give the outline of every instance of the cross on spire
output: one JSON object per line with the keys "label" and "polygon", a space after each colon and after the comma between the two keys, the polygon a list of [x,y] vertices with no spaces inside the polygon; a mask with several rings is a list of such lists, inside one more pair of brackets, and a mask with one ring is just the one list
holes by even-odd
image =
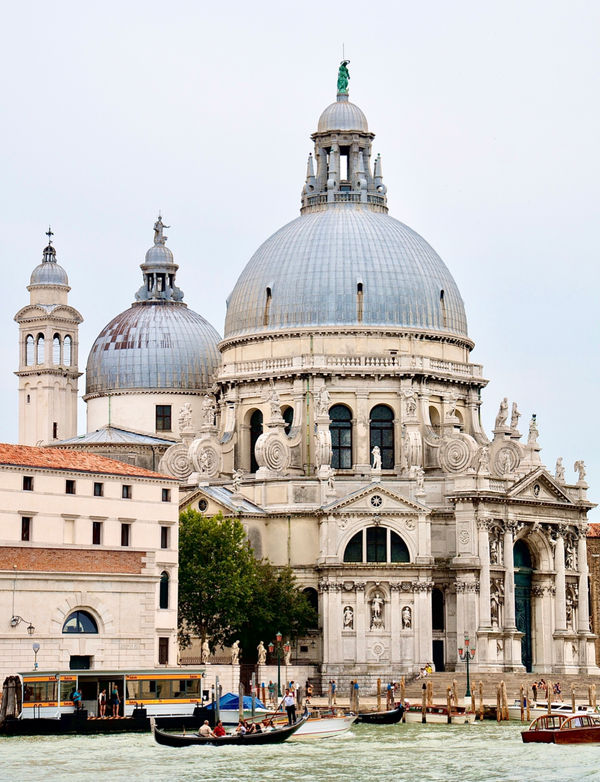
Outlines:
{"label": "cross on spire", "polygon": [[45,233],[48,237],[49,245],[52,245],[52,237],[54,234],[52,231],[50,225],[48,229],[49,230]]}

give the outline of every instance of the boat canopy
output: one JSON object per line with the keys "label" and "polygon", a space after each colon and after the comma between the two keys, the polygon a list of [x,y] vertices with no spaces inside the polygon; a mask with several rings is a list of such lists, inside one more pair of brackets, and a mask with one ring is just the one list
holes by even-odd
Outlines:
{"label": "boat canopy", "polygon": [[[239,708],[239,696],[233,693],[226,693],[220,698],[219,705],[219,710],[235,710]],[[244,709],[252,709],[252,700],[251,696],[243,696],[243,705]],[[256,708],[264,709],[266,708],[260,699],[256,698],[255,703]],[[215,703],[211,703],[205,708],[212,710],[215,708]]]}

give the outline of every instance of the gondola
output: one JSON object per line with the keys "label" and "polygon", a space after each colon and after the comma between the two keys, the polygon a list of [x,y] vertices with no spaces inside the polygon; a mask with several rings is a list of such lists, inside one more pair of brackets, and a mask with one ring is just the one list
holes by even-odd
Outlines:
{"label": "gondola", "polygon": [[160,730],[153,724],[153,733],[155,741],[159,744],[172,747],[197,746],[209,745],[214,746],[247,745],[256,745],[280,743],[291,737],[307,721],[309,714],[305,713],[296,723],[265,732],[240,735],[240,734],[228,734],[222,737],[201,737],[194,733],[186,734],[179,734],[167,733]]}
{"label": "gondola", "polygon": [[399,704],[395,709],[383,711],[359,712],[356,722],[361,723],[385,725],[390,724],[395,724],[401,721],[404,713],[404,708],[402,704]]}

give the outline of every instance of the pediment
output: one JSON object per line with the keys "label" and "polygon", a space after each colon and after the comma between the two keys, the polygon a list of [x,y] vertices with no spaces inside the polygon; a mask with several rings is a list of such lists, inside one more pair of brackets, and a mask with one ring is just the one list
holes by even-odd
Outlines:
{"label": "pediment", "polygon": [[366,514],[391,514],[418,515],[431,512],[428,507],[406,497],[393,490],[376,483],[371,483],[367,487],[350,493],[322,507],[325,512],[357,513]]}
{"label": "pediment", "polygon": [[221,486],[201,486],[182,497],[179,505],[180,511],[191,509],[198,511],[209,517],[220,513],[224,516],[240,515],[267,516],[265,510],[256,505],[249,500],[238,495],[234,496],[228,488]]}
{"label": "pediment", "polygon": [[572,500],[565,491],[563,487],[543,468],[538,468],[521,479],[508,491],[508,496],[515,499],[530,500],[530,501],[559,503],[573,505]]}

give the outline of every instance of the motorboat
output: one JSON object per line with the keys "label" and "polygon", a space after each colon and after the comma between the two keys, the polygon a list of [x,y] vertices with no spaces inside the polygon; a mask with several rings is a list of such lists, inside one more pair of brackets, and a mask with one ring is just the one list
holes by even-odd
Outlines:
{"label": "motorboat", "polygon": [[[566,716],[571,716],[575,714],[595,714],[594,710],[590,706],[584,705],[577,705],[574,713],[571,702],[551,702],[549,711],[553,714],[562,714]],[[548,701],[536,701],[530,703],[529,710],[531,719],[548,714]],[[521,705],[518,698],[508,707],[509,719],[521,721]]]}
{"label": "motorboat", "polygon": [[293,725],[286,725],[258,733],[230,733],[220,737],[208,737],[200,736],[196,733],[169,733],[157,728],[154,719],[151,720],[154,739],[159,744],[171,747],[204,746],[224,746],[241,745],[248,746],[280,743],[287,740],[305,725],[309,715],[306,714]]}
{"label": "motorboat", "polygon": [[[353,714],[345,714],[336,710],[328,710],[324,711],[311,711],[307,720],[302,726],[294,735],[294,740],[299,740],[323,738],[327,738],[340,735],[348,731],[357,720],[357,715]],[[275,717],[277,725],[288,717],[279,712]]]}
{"label": "motorboat", "polygon": [[579,744],[586,743],[600,743],[600,715],[582,713],[569,716],[564,714],[556,713],[551,713],[536,717],[531,723],[528,729],[521,732],[523,743],[532,743]]}

